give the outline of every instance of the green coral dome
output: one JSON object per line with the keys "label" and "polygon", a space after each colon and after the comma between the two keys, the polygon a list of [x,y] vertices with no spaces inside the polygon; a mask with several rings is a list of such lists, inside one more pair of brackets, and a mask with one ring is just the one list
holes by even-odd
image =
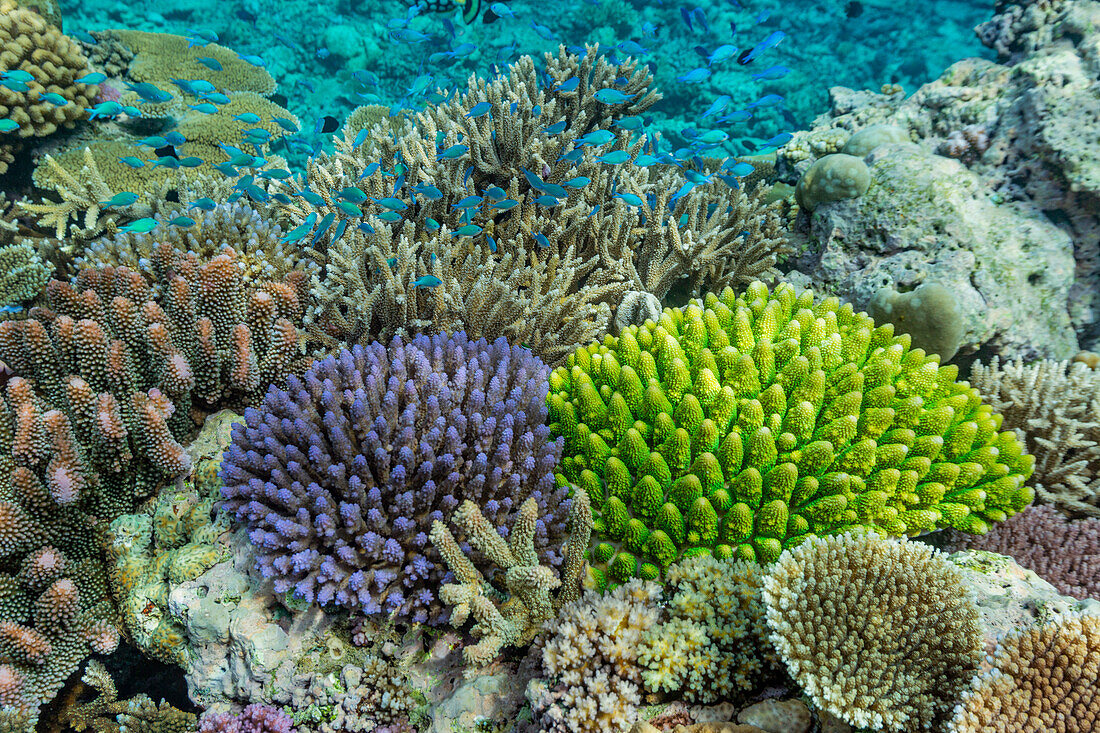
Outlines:
{"label": "green coral dome", "polygon": [[598,581],[620,583],[636,576],[652,580],[681,557],[703,554],[768,563],[804,539],[861,525],[887,535],[914,535],[945,526],[980,534],[1029,505],[1034,493],[1025,484],[1034,462],[1012,432],[1000,432],[1001,419],[966,382],[956,382],[957,370],[910,346],[909,338],[830,297],[815,303],[813,293],[782,284],[772,292],[758,281],[739,297],[731,290],[663,312],[659,322],[629,327],[620,335],[575,351],[551,376],[548,399],[553,433],[566,439],[557,480],[583,486],[591,498],[596,521],[590,558]]}

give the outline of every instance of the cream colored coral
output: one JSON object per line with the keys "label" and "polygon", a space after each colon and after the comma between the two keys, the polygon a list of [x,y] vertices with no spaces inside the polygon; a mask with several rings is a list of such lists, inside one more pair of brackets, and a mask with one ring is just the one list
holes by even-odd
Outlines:
{"label": "cream colored coral", "polygon": [[1002,364],[996,356],[989,365],[974,364],[969,381],[1003,418],[1002,429],[1014,430],[1036,461],[1035,470],[1029,483],[1035,487],[1038,502],[1052,504],[1068,515],[1100,517],[1100,374],[1086,363],[1045,360],[1028,365],[1019,360]]}
{"label": "cream colored coral", "polygon": [[653,582],[636,580],[619,587],[605,595],[590,590],[579,600],[563,607],[556,620],[548,626],[549,637],[543,648],[542,661],[548,687],[533,694],[534,685],[528,692],[544,730],[565,733],[624,733],[637,719],[637,709],[641,702],[640,687],[642,669],[636,658],[642,633],[660,620],[661,612],[657,604],[662,586]]}
{"label": "cream colored coral", "polygon": [[868,532],[812,539],[782,554],[764,579],[764,598],[772,640],[789,672],[817,706],[855,726],[900,732],[926,730],[945,719],[979,664],[983,643],[976,605],[959,572],[942,553],[922,543],[884,538]]}
{"label": "cream colored coral", "polygon": [[[136,81],[153,83],[174,94],[178,91],[171,83],[172,78],[191,80],[202,79],[209,81],[223,91],[250,91],[269,96],[275,89],[275,80],[266,70],[244,61],[233,51],[215,43],[199,46],[190,45],[185,36],[125,29],[108,31],[134,53],[129,68],[129,76]],[[214,71],[196,60],[201,57],[214,58],[222,69]]]}
{"label": "cream colored coral", "polygon": [[969,690],[964,693],[947,728],[947,733],[1094,733],[1100,729],[1100,616],[1093,614],[1074,614],[1043,626],[1012,634],[1003,639],[988,660],[993,669],[975,678]]}
{"label": "cream colored coral", "polygon": [[760,680],[765,670],[770,670],[778,661],[770,644],[761,595],[763,571],[757,563],[725,561],[706,555],[686,559],[667,570],[669,621],[651,628],[642,636],[638,661],[648,669],[642,674],[646,687],[652,691],[679,693],[689,702],[711,704],[751,690]]}

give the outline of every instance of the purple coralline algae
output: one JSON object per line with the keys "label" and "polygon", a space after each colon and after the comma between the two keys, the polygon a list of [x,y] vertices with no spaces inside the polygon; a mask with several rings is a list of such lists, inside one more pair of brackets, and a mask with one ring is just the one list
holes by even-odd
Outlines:
{"label": "purple coralline algae", "polygon": [[528,496],[538,501],[540,519],[535,541],[542,561],[557,565],[569,506],[566,487],[556,485],[553,470],[562,454],[562,440],[550,441],[547,418],[548,367],[528,351],[501,339],[471,341],[461,332],[357,346],[316,362],[301,379],[289,377],[287,389],[270,388],[260,409],[247,409],[244,423],[236,425],[221,468],[225,508],[248,527],[262,574],[274,580],[274,589],[296,601],[332,605],[406,621],[442,623],[448,616],[435,591],[453,579],[427,537],[433,521],[446,521],[465,498],[474,502],[503,536]]}

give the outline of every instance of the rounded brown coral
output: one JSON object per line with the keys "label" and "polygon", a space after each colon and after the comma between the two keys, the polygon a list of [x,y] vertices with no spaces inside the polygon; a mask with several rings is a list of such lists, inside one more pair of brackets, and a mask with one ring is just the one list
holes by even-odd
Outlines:
{"label": "rounded brown coral", "polygon": [[[85,109],[92,106],[99,87],[75,83],[77,79],[89,72],[88,65],[79,45],[37,13],[18,6],[11,0],[0,0],[0,68],[10,71],[19,70],[30,74],[34,78],[25,84],[25,90],[0,85],[0,118],[9,118],[21,126],[10,136],[25,138],[46,136],[63,127],[70,127],[84,115]],[[39,98],[46,93],[56,93],[67,100],[66,104],[56,105]],[[6,169],[5,157],[0,156],[0,174]]]}
{"label": "rounded brown coral", "polygon": [[992,670],[975,678],[970,689],[964,693],[947,728],[947,733],[1089,733],[1100,729],[1100,615],[1080,614],[1066,617],[1049,624],[1010,635],[1003,639],[990,658]]}
{"label": "rounded brown coral", "polygon": [[764,599],[773,641],[789,671],[818,707],[855,726],[902,732],[923,729],[946,717],[976,669],[981,656],[982,640],[977,608],[958,571],[943,554],[922,543],[886,539],[868,532],[813,539],[783,553],[764,580]]}

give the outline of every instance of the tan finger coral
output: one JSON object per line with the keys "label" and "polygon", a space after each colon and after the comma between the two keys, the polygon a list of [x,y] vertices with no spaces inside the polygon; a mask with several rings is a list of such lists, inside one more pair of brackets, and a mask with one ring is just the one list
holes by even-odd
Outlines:
{"label": "tan finger coral", "polygon": [[850,534],[813,539],[783,553],[764,579],[764,597],[772,640],[791,674],[818,707],[855,726],[900,732],[924,730],[947,718],[956,700],[978,667],[983,645],[976,605],[961,576],[945,555],[922,543],[887,539],[871,533]]}
{"label": "tan finger coral", "polygon": [[[75,83],[77,79],[89,72],[88,65],[79,45],[34,11],[20,7],[11,0],[0,0],[0,68],[9,71],[19,70],[30,74],[34,80],[25,83],[26,90],[18,91],[19,87],[0,86],[0,119],[10,119],[21,126],[15,132],[0,135],[0,139],[42,137],[73,125],[93,103],[99,87]],[[55,93],[68,100],[62,106],[39,99],[45,93]],[[6,170],[9,156],[0,153],[0,174]],[[4,141],[0,147],[10,146],[10,142]]]}
{"label": "tan finger coral", "polygon": [[1067,617],[1041,627],[1010,635],[1003,639],[989,660],[993,668],[975,679],[970,689],[964,693],[946,730],[950,733],[1093,733],[1100,728],[1100,615],[1080,614]]}

